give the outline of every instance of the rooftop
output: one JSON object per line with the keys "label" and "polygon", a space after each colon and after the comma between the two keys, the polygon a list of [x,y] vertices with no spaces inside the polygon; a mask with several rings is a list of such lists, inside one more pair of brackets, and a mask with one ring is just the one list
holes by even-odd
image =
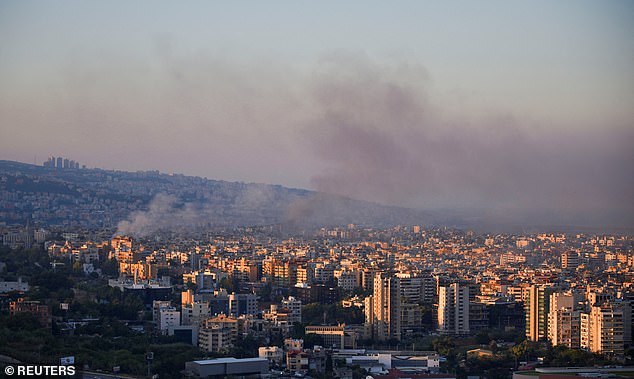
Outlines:
{"label": "rooftop", "polygon": [[259,362],[268,361],[264,358],[240,358],[240,359],[232,357],[227,357],[225,358],[221,358],[204,360],[192,361],[195,363],[201,365],[223,364],[226,363],[240,363]]}

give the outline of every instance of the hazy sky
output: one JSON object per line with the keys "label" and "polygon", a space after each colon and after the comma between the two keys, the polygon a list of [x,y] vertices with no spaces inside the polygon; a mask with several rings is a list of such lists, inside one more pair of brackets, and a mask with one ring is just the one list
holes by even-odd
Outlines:
{"label": "hazy sky", "polygon": [[62,155],[92,167],[132,170],[155,169],[234,181],[261,182],[321,190],[384,203],[427,208],[456,207],[486,207],[502,212],[548,211],[574,218],[583,213],[593,223],[616,214],[620,224],[632,226],[634,207],[634,3],[630,1],[350,1],[172,2],[150,1],[5,1],[0,2],[0,158],[40,163],[49,155]]}

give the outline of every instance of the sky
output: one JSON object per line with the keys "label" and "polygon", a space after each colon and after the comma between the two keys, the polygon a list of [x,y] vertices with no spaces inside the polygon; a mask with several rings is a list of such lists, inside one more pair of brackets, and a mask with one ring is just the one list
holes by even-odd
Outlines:
{"label": "sky", "polygon": [[380,203],[426,209],[480,209],[524,219],[634,227],[634,4],[630,1],[359,1],[177,2],[155,1],[5,1],[0,2],[0,158],[40,164],[50,155],[68,157],[88,166],[131,171],[157,170],[231,181],[268,183],[329,192]]}

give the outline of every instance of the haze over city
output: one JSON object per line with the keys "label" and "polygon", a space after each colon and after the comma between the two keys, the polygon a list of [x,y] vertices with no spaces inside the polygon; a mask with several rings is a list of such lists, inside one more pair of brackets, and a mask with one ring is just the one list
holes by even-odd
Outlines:
{"label": "haze over city", "polygon": [[634,3],[623,0],[504,1],[281,1],[63,1],[0,0],[0,371],[2,375],[87,378],[338,379],[630,379],[634,372]]}
{"label": "haze over city", "polygon": [[50,155],[65,154],[91,167],[126,170],[157,170],[231,181],[258,182],[317,190],[385,204],[425,209],[485,209],[494,220],[548,224],[634,226],[634,48],[634,4],[624,1],[598,2],[578,1],[514,3],[502,2],[344,2],[181,3],[155,2],[61,2],[3,1],[0,8],[0,158],[40,164]]}

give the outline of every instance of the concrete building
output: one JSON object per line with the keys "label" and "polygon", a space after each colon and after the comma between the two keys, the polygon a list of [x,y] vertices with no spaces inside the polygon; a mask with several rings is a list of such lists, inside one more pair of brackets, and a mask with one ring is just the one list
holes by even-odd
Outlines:
{"label": "concrete building", "polygon": [[170,327],[180,326],[181,322],[180,315],[181,317],[181,312],[175,308],[171,307],[165,307],[159,309],[158,328],[163,334],[167,334]]}
{"label": "concrete building", "polygon": [[196,325],[183,325],[179,326],[173,326],[168,328],[168,336],[174,336],[177,341],[183,343],[190,344],[193,346],[197,346],[198,342],[198,333],[199,327]]}
{"label": "concrete building", "polygon": [[297,278],[295,283],[299,283],[312,284],[314,280],[314,275],[313,268],[309,266],[305,266],[307,267],[298,267],[296,273]]}
{"label": "concrete building", "polygon": [[401,339],[401,327],[400,323],[401,319],[400,308],[400,291],[399,280],[390,273],[387,272],[383,273],[377,273],[374,278],[374,290],[370,301],[372,305],[366,311],[366,323],[371,327],[371,335],[378,340],[385,340],[393,338],[399,340]]}
{"label": "concrete building", "polygon": [[437,323],[439,332],[449,334],[469,334],[470,330],[469,321],[469,287],[456,283],[448,285],[439,286],[438,305],[438,310]]}
{"label": "concrete building", "polygon": [[211,326],[200,329],[198,336],[198,345],[200,349],[205,352],[226,352],[234,346],[235,340],[233,330],[230,328],[219,325],[211,325]]}
{"label": "concrete building", "polygon": [[580,329],[581,315],[580,311],[574,311],[569,308],[564,308],[549,312],[549,320],[548,339],[552,345],[563,345],[572,348],[580,348]]}
{"label": "concrete building", "polygon": [[292,350],[287,352],[286,357],[286,361],[287,369],[292,373],[307,373],[309,369],[309,356],[308,352],[297,350]]}
{"label": "concrete building", "polygon": [[490,327],[489,314],[489,308],[486,303],[478,301],[474,302],[470,301],[469,306],[469,329],[472,334],[480,330],[488,329]]}
{"label": "concrete building", "polygon": [[612,293],[602,292],[596,290],[589,287],[586,292],[586,298],[590,306],[599,306],[604,303],[612,301],[614,299],[614,295]]}
{"label": "concrete building", "polygon": [[254,315],[258,312],[257,305],[257,296],[249,293],[237,294],[233,293],[228,296],[229,304],[229,312],[231,316],[237,317],[241,315]]}
{"label": "concrete building", "polygon": [[263,315],[264,320],[270,321],[271,326],[273,326],[284,335],[288,335],[290,332],[293,325],[292,321],[294,318],[290,309],[286,307],[282,307],[275,304],[271,304],[269,312],[264,312]]}
{"label": "concrete building", "polygon": [[220,275],[218,273],[207,270],[202,271],[194,271],[190,273],[183,273],[183,283],[186,284],[196,285],[196,289],[199,291],[208,290],[213,290],[215,287],[215,283],[221,279]]}
{"label": "concrete building", "polygon": [[359,282],[357,273],[352,271],[344,270],[335,270],[334,275],[337,280],[337,285],[344,290],[349,291],[353,290],[359,286]]}
{"label": "concrete building", "polygon": [[171,306],[171,301],[163,300],[154,300],[152,304],[152,316],[153,322],[157,324],[158,325],[160,321],[160,310],[164,308],[170,308]]}
{"label": "concrete building", "polygon": [[29,291],[29,285],[27,282],[23,282],[21,277],[19,277],[17,281],[0,281],[0,293],[6,293],[14,291],[20,292],[24,292]]}
{"label": "concrete building", "polygon": [[341,324],[336,326],[306,326],[305,331],[306,334],[314,334],[318,335],[322,338],[322,342],[323,346],[330,348],[337,348],[341,349],[345,348],[346,344],[345,333],[345,324]]}
{"label": "concrete building", "polygon": [[308,285],[304,284],[297,284],[293,289],[297,297],[301,300],[303,304],[307,304],[319,302],[325,304],[331,304],[336,303],[339,299],[339,293],[338,288],[336,288],[317,283],[317,284]]}
{"label": "concrete building", "polygon": [[285,260],[281,260],[273,258],[268,259],[264,259],[262,263],[262,272],[265,277],[274,284],[282,286],[289,286],[297,283],[297,266],[296,262]]}
{"label": "concrete building", "polygon": [[301,339],[294,339],[288,338],[284,340],[284,349],[288,351],[289,350],[302,350],[303,348],[303,340]]}
{"label": "concrete building", "polygon": [[291,323],[302,323],[302,301],[294,297],[290,296],[287,298],[282,300],[281,303],[282,307],[286,308],[290,311],[289,320],[287,320]]}
{"label": "concrete building", "polygon": [[334,264],[326,263],[316,263],[314,272],[315,278],[315,282],[320,283],[326,284],[335,282],[334,272],[335,268]]}
{"label": "concrete building", "polygon": [[573,251],[567,251],[569,252],[564,252],[561,256],[561,261],[562,267],[563,269],[572,270],[576,270],[580,263],[580,257],[578,253]]}
{"label": "concrete building", "polygon": [[373,290],[374,282],[374,278],[378,271],[377,269],[373,269],[367,268],[362,271],[361,276],[361,285],[363,289],[367,291],[371,291]]}
{"label": "concrete building", "polygon": [[572,348],[580,348],[580,312],[574,309],[574,295],[571,293],[565,293],[557,292],[551,294],[549,298],[550,303],[548,317],[548,339],[553,346],[562,345]]}
{"label": "concrete building", "polygon": [[528,289],[528,297],[525,302],[526,318],[526,336],[528,340],[535,341],[545,340],[548,336],[548,315],[550,306],[549,297],[553,290],[554,289],[541,285],[531,285]]}
{"label": "concrete building", "polygon": [[[402,370],[407,370],[409,374],[416,371],[416,375],[429,374],[436,374],[440,372],[440,356],[434,352],[428,351],[405,351],[383,350],[374,351],[356,350],[352,350],[347,352],[341,351],[335,354],[339,359],[345,359],[347,365],[357,365],[373,374],[398,368]],[[434,375],[433,378],[438,378]],[[427,377],[432,378],[432,376]]]}
{"label": "concrete building", "polygon": [[262,346],[258,348],[258,357],[267,359],[270,363],[278,365],[282,363],[284,359],[284,355],[283,350],[277,346]]}
{"label": "concrete building", "polygon": [[[399,283],[400,319],[401,337],[403,338],[421,334],[423,332],[422,317],[422,304],[433,301],[435,291],[435,279],[430,276],[421,276],[407,272],[408,273],[397,273],[396,277]],[[434,294],[429,293],[430,288]]]}
{"label": "concrete building", "polygon": [[269,369],[268,361],[263,358],[248,358],[238,359],[230,357],[228,358],[222,358],[206,360],[193,361],[185,363],[185,369],[187,373],[200,378],[224,378],[228,376],[246,378],[259,378],[268,377]]}
{"label": "concrete building", "polygon": [[581,347],[593,352],[599,353],[617,359],[622,359],[624,356],[624,335],[625,323],[624,310],[619,306],[609,303],[605,303],[601,306],[593,306],[589,313],[581,313],[581,332],[580,341]]}
{"label": "concrete building", "polygon": [[211,316],[211,312],[209,307],[209,303],[205,302],[196,301],[182,306],[182,325],[198,325],[204,320]]}
{"label": "concrete building", "polygon": [[324,374],[326,370],[326,351],[323,347],[315,345],[313,349],[309,350],[309,370],[320,374]]}
{"label": "concrete building", "polygon": [[223,315],[203,320],[198,337],[199,348],[204,351],[209,352],[223,352],[228,350],[234,346],[237,339],[238,329],[238,320],[234,318]]}

